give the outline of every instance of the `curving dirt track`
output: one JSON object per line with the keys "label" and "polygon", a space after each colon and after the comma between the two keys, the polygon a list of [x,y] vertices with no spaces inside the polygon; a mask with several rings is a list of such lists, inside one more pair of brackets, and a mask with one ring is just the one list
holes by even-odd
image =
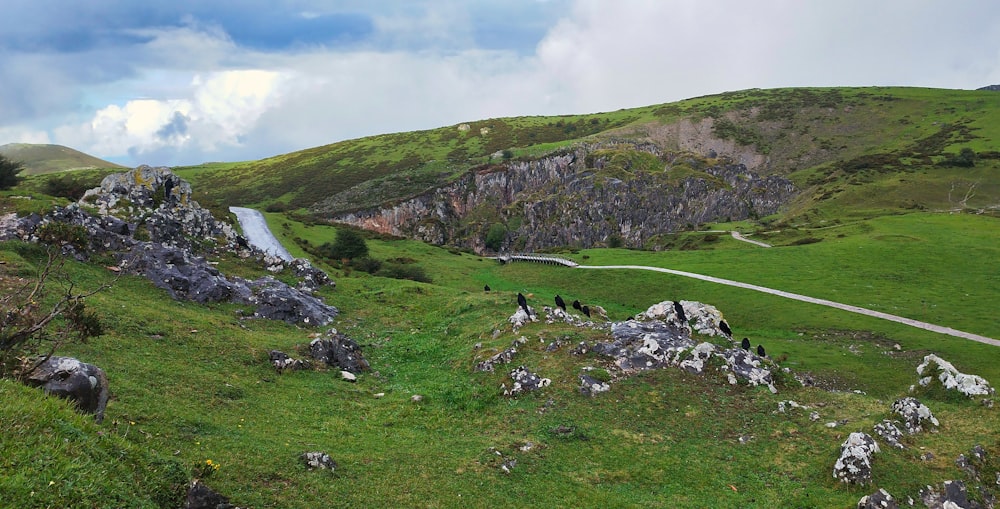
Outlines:
{"label": "curving dirt track", "polygon": [[855,306],[783,291],[751,284],[699,274],[657,267],[630,265],[602,266],[592,266],[578,265],[576,269],[624,269],[653,271],[677,275],[757,291],[787,298],[835,308],[904,324],[929,331],[953,336],[995,346],[1000,346],[1000,340],[995,339],[950,328]]}

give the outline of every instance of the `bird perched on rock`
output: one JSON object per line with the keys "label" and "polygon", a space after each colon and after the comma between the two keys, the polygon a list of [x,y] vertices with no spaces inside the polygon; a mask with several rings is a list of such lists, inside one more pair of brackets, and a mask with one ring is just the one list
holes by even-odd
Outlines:
{"label": "bird perched on rock", "polygon": [[591,316],[591,312],[589,306],[585,305],[584,305],[581,310],[589,319]]}
{"label": "bird perched on rock", "polygon": [[529,317],[532,316],[528,308],[525,296],[519,292],[517,296],[518,305],[522,308]]}
{"label": "bird perched on rock", "polygon": [[566,310],[566,304],[563,298],[559,295],[555,295],[554,301],[555,300],[556,305],[565,312]]}
{"label": "bird perched on rock", "polygon": [[757,355],[761,357],[766,357],[765,349],[762,345],[758,345],[757,348]]}
{"label": "bird perched on rock", "polygon": [[484,291],[486,292],[490,292],[491,290],[490,286],[487,283],[484,287]]}
{"label": "bird perched on rock", "polygon": [[678,320],[682,323],[687,323],[688,321],[682,305],[679,301],[673,301],[673,307]]}
{"label": "bird perched on rock", "polygon": [[724,334],[729,337],[732,337],[732,332],[730,328],[727,323],[723,320],[721,320],[719,324],[719,328],[723,333]]}
{"label": "bird perched on rock", "polygon": [[749,339],[745,337],[742,341],[741,346],[743,350],[749,351],[751,346]]}
{"label": "bird perched on rock", "polygon": [[572,306],[574,309],[582,311],[582,309],[581,304],[579,300],[574,300],[572,304]]}

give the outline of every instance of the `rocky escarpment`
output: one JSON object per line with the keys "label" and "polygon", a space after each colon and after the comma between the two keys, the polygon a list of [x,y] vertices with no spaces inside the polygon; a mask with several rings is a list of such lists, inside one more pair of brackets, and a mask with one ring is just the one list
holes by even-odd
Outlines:
{"label": "rocky escarpment", "polygon": [[513,161],[481,168],[469,173],[453,183],[390,206],[332,214],[321,206],[314,210],[340,222],[383,233],[412,238],[435,244],[449,244],[472,248],[480,252],[486,249],[487,230],[499,223],[506,230],[499,250],[531,251],[546,247],[568,245],[584,247],[604,245],[617,238],[626,247],[649,247],[657,235],[681,231],[707,222],[745,219],[772,214],[797,193],[793,183],[779,176],[760,176],[741,164],[725,164],[701,168],[701,160],[679,161],[650,144],[620,144],[610,145],[580,146],[571,151],[530,161]]}
{"label": "rocky escarpment", "polygon": [[252,247],[226,223],[216,220],[211,213],[190,199],[190,186],[167,169],[142,166],[129,172],[110,175],[103,180],[100,187],[88,191],[80,202],[56,208],[44,216],[6,217],[0,220],[0,240],[15,238],[30,242],[58,243],[65,254],[84,260],[96,253],[107,253],[120,262],[111,269],[145,276],[175,299],[199,302],[229,302],[255,306],[252,316],[311,326],[329,324],[340,312],[313,294],[319,287],[334,284],[325,273],[312,267],[307,260],[293,260],[287,265],[301,281],[297,289],[272,277],[265,277],[252,281],[223,275],[204,255],[228,252],[243,258],[255,257],[273,273],[286,269],[283,261],[269,257]]}

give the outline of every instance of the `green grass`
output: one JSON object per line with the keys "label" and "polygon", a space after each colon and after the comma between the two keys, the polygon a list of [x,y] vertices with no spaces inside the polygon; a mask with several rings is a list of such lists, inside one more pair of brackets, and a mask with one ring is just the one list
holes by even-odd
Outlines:
{"label": "green grass", "polygon": [[[650,273],[587,271],[526,264],[507,265],[410,241],[370,239],[369,246],[375,256],[417,258],[436,282],[432,285],[333,271],[338,286],[323,296],[343,311],[334,326],[358,340],[374,370],[350,385],[326,370],[277,374],[267,365],[267,352],[274,347],[299,356],[312,331],[274,322],[238,320],[235,305],[202,306],[171,301],[143,279],[126,278],[91,302],[103,315],[108,334],[64,351],[105,368],[114,394],[104,426],[86,423],[88,436],[111,432],[131,446],[189,467],[210,458],[222,466],[207,482],[239,504],[261,507],[305,507],[334,500],[344,507],[488,507],[498,505],[562,507],[680,507],[849,506],[874,488],[848,488],[833,481],[831,469],[847,431],[869,430],[916,379],[915,367],[925,352],[937,352],[963,370],[999,380],[994,348],[857,315],[703,282]],[[644,263],[705,272],[806,293],[855,291],[862,300],[886,299],[895,306],[919,307],[919,295],[948,295],[964,281],[930,269],[939,260],[963,259],[971,267],[995,258],[995,220],[970,215],[913,215],[872,220],[867,232],[804,246],[656,253],[621,250],[586,250],[574,256],[590,264]],[[866,395],[782,386],[779,394],[725,383],[722,375],[695,376],[672,370],[647,373],[615,383],[611,393],[590,399],[576,392],[576,374],[603,361],[544,348],[560,337],[568,344],[600,338],[600,333],[559,325],[532,324],[513,335],[505,325],[519,291],[532,293],[531,304],[540,309],[555,293],[602,305],[619,320],[665,298],[698,300],[719,306],[737,334],[765,344],[773,357],[788,355],[784,365],[842,391],[863,390]],[[898,496],[913,495],[920,486],[959,476],[952,460],[977,443],[996,449],[997,412],[973,402],[933,393],[922,397],[943,424],[941,432],[912,437],[908,451],[886,450],[875,458],[875,484]],[[523,334],[529,340],[515,360],[554,380],[543,392],[508,401],[498,393],[506,373],[474,373],[471,366]],[[851,283],[845,275],[863,272],[903,247],[908,254],[880,267],[887,271],[924,270],[920,280],[904,279],[890,292]],[[981,285],[975,299],[965,300],[950,325],[990,334],[989,315],[998,285]],[[275,232],[319,241],[333,237],[333,227],[309,226],[269,214]],[[341,466],[336,474],[306,471],[296,456],[311,449],[327,451]],[[823,419],[811,423],[806,412],[776,413],[777,401],[789,399],[817,407]],[[72,265],[72,275],[88,286],[112,277],[100,267]],[[877,241],[889,235],[921,238],[926,244],[951,239],[926,252],[902,242]],[[91,462],[106,461],[96,443],[86,440],[77,451]],[[518,462],[511,475],[502,474],[495,449]],[[65,490],[52,500],[65,506],[86,503]],[[124,491],[109,481],[92,481],[99,493]],[[31,263],[30,252],[7,252],[11,263]],[[19,465],[34,453],[22,448],[9,455]],[[929,464],[916,458],[920,446],[939,458]],[[823,423],[848,418],[847,428],[826,428]],[[20,506],[33,507],[30,497],[18,490]],[[844,265],[841,271],[821,271],[833,260]],[[33,417],[33,426],[44,426],[50,416]],[[573,430],[563,435],[554,431],[559,425]]]}

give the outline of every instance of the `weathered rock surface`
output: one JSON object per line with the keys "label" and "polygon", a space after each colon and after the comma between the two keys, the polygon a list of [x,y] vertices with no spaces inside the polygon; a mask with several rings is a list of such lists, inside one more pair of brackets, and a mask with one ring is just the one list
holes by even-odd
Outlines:
{"label": "weathered rock surface", "polygon": [[939,486],[927,486],[920,491],[920,498],[928,509],[977,509],[981,507],[978,503],[969,500],[968,493],[965,483],[959,480],[950,480],[943,483]]}
{"label": "weathered rock surface", "polygon": [[336,463],[327,453],[321,452],[306,452],[301,455],[300,458],[309,470],[315,470],[317,469],[335,471],[337,467]]}
{"label": "weathered rock surface", "polygon": [[369,364],[364,358],[358,344],[352,339],[332,328],[326,335],[312,340],[310,344],[310,351],[313,358],[331,367],[336,367],[342,370],[357,374],[370,368]]}
{"label": "weathered rock surface", "polygon": [[508,364],[512,361],[514,356],[517,352],[519,347],[527,342],[527,339],[523,335],[512,342],[511,346],[481,362],[477,363],[474,369],[478,372],[492,372],[497,365]]}
{"label": "weathered rock surface", "polygon": [[836,462],[833,471],[833,476],[842,482],[852,484],[868,484],[871,480],[871,461],[874,453],[879,452],[879,448],[874,439],[865,433],[855,432],[850,434],[842,445],[841,455]]}
{"label": "weathered rock surface", "polygon": [[931,410],[916,399],[912,397],[907,397],[895,401],[892,405],[892,411],[902,418],[905,430],[909,434],[915,434],[921,432],[924,426],[929,424],[935,427],[939,426],[939,421],[932,415]]}
{"label": "weathered rock surface", "polygon": [[511,387],[507,389],[506,384],[502,385],[503,393],[506,396],[515,397],[525,392],[534,391],[551,385],[551,380],[547,378],[543,378],[527,369],[523,366],[519,366],[510,372],[510,377],[513,382]]}
{"label": "weathered rock surface", "polygon": [[857,505],[857,509],[898,509],[899,506],[897,502],[888,492],[883,489],[879,489],[878,491],[870,495],[866,495],[860,499]]}
{"label": "weathered rock surface", "polygon": [[[738,164],[705,168],[698,174],[674,182],[669,171],[628,170],[627,175],[606,172],[607,158],[593,151],[612,147],[606,144],[577,147],[571,151],[531,161],[513,161],[469,172],[454,182],[390,206],[343,212],[352,200],[338,195],[313,207],[313,211],[340,222],[383,233],[413,238],[435,244],[455,244],[481,251],[485,248],[480,224],[466,221],[472,215],[487,212],[517,226],[507,233],[503,248],[528,251],[559,245],[596,246],[613,236],[621,238],[626,247],[642,247],[658,235],[721,219],[736,220],[772,214],[798,192],[791,182],[779,176],[763,177]],[[613,147],[661,156],[659,149],[651,144],[620,144]]]}
{"label": "weathered rock surface", "polygon": [[269,353],[269,359],[272,364],[279,373],[288,370],[297,370],[308,369],[309,363],[301,359],[296,359],[292,358],[285,353],[277,350],[271,350]]}
{"label": "weathered rock surface", "polygon": [[72,400],[82,412],[94,414],[96,422],[102,422],[106,406],[110,395],[107,376],[101,368],[85,363],[73,358],[53,356],[43,362],[27,375],[25,381],[28,385],[42,388],[46,393]]}
{"label": "weathered rock surface", "polygon": [[610,384],[601,381],[588,375],[582,374],[584,375],[579,375],[580,385],[580,392],[585,395],[594,396],[601,393],[610,391]]}
{"label": "weathered rock surface", "polygon": [[901,449],[905,449],[905,445],[901,443],[902,437],[902,432],[898,427],[896,421],[885,419],[874,426],[873,432],[883,439],[888,444],[893,447]]}
{"label": "weathered rock surface", "polygon": [[992,395],[996,390],[981,376],[961,373],[949,362],[933,354],[925,356],[922,363],[916,368],[918,375],[922,376],[918,383],[922,386],[927,386],[932,382],[935,370],[937,374],[937,378],[947,390],[955,390],[970,397],[981,395]]}

